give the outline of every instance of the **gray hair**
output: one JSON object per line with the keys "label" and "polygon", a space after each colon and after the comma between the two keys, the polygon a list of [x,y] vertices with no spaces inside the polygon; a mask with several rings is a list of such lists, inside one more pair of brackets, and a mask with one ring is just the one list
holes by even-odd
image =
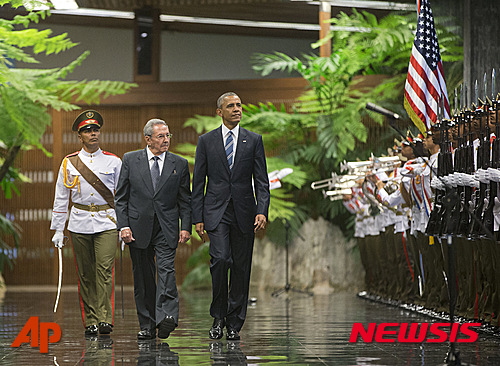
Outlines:
{"label": "gray hair", "polygon": [[222,104],[223,104],[225,98],[231,96],[235,96],[239,98],[239,97],[236,93],[232,92],[226,92],[218,98],[217,103],[217,107],[218,109],[222,108]]}
{"label": "gray hair", "polygon": [[151,137],[153,133],[153,129],[155,125],[163,125],[167,127],[168,129],[168,126],[165,121],[155,118],[150,120],[146,123],[146,124],[143,130],[144,136],[148,136]]}

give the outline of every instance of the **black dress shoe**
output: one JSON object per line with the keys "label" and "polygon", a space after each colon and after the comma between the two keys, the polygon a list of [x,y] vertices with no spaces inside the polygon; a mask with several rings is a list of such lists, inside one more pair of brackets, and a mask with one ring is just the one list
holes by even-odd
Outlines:
{"label": "black dress shoe", "polygon": [[85,328],[85,336],[93,336],[98,334],[98,329],[97,325],[90,325]]}
{"label": "black dress shoe", "polygon": [[166,316],[158,325],[158,337],[161,339],[165,339],[169,337],[170,333],[174,330],[176,326],[175,321],[172,316]]}
{"label": "black dress shoe", "polygon": [[99,325],[99,333],[102,334],[109,334],[113,331],[112,327],[113,327],[112,325],[106,322],[100,322]]}
{"label": "black dress shoe", "polygon": [[140,340],[148,340],[155,339],[156,337],[156,329],[153,330],[149,329],[145,328],[147,329],[144,329],[139,332],[138,331],[137,338]]}
{"label": "black dress shoe", "polygon": [[209,332],[209,337],[212,339],[221,339],[223,335],[224,321],[224,319],[216,318],[215,318],[212,326]]}
{"label": "black dress shoe", "polygon": [[240,336],[238,331],[237,331],[233,328],[228,328],[227,330],[226,339],[229,340],[233,341],[236,340],[240,340]]}

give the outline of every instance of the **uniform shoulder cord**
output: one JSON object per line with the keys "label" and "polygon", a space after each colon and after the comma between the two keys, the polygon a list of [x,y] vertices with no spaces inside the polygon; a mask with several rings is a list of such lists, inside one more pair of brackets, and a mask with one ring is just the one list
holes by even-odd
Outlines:
{"label": "uniform shoulder cord", "polygon": [[80,187],[79,176],[76,176],[74,180],[71,182],[69,182],[67,171],[67,164],[68,160],[66,156],[63,161],[63,183],[66,188],[71,189],[78,185],[78,191],[80,194]]}

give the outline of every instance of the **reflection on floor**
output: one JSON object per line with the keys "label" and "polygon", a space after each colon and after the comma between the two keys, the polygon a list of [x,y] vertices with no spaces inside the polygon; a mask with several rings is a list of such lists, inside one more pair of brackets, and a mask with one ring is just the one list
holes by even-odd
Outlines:
{"label": "reflection on floor", "polygon": [[[0,365],[217,365],[438,365],[443,363],[449,349],[449,343],[393,343],[365,342],[359,337],[357,343],[349,343],[353,323],[363,323],[367,329],[369,323],[418,323],[434,321],[424,316],[360,298],[353,293],[340,292],[329,295],[309,296],[290,292],[273,298],[269,293],[252,294],[258,301],[249,307],[248,316],[241,333],[242,340],[237,342],[209,340],[208,333],[212,320],[208,314],[211,294],[206,292],[182,293],[179,326],[165,342],[160,340],[137,342],[138,325],[132,290],[127,288],[124,295],[124,318],[121,309],[121,295],[117,292],[114,332],[109,336],[85,338],[78,303],[78,296],[75,291],[67,290],[62,293],[57,313],[53,313],[55,291],[40,292],[27,289],[8,290],[0,307]],[[27,342],[16,348],[10,346],[31,316],[38,316],[40,322],[56,322],[62,331],[61,341],[48,345],[48,353],[40,353],[40,349]],[[484,365],[500,365],[500,339],[479,333],[479,339],[472,343],[456,343],[463,364]]]}

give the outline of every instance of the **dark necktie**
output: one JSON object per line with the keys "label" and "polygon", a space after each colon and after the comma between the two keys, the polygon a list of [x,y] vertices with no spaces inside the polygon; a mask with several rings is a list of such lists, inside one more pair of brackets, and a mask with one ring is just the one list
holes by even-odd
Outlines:
{"label": "dark necktie", "polygon": [[232,169],[233,165],[233,158],[234,154],[233,147],[234,146],[233,135],[232,131],[229,131],[229,134],[226,140],[225,149],[226,155],[228,162],[230,170]]}
{"label": "dark necktie", "polygon": [[159,164],[158,162],[159,158],[158,156],[154,156],[153,159],[154,159],[154,163],[151,169],[151,176],[154,190],[156,193],[156,189],[160,176]]}

